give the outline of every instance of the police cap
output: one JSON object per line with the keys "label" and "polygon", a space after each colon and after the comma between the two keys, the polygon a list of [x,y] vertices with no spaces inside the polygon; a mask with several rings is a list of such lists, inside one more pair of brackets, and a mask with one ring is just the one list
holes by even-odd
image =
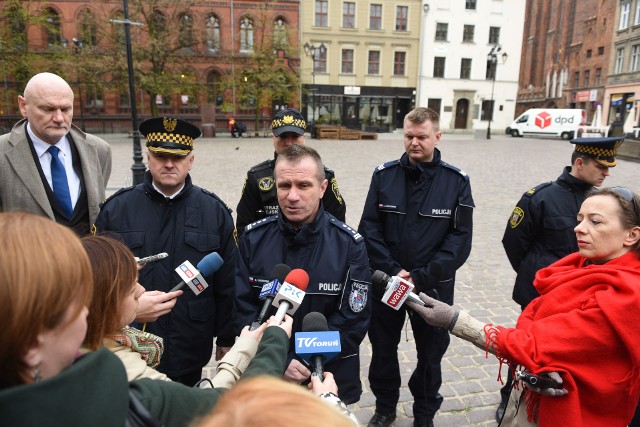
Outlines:
{"label": "police cap", "polygon": [[142,122],[139,127],[140,133],[146,137],[147,141],[146,145],[151,152],[159,154],[169,154],[177,156],[185,156],[193,150],[193,141],[201,135],[199,128],[192,124],[178,118],[162,117],[157,117],[148,119]]}
{"label": "police cap", "polygon": [[572,139],[570,142],[575,145],[575,151],[581,153],[585,154],[591,157],[597,162],[603,166],[612,167],[616,166],[616,161],[615,157],[617,150],[623,142],[625,138],[617,137],[598,137],[596,138],[580,138]]}
{"label": "police cap", "polygon": [[305,135],[306,129],[306,122],[300,112],[294,109],[285,109],[277,112],[274,117],[271,126],[273,135],[277,137],[286,132],[292,132],[302,136]]}

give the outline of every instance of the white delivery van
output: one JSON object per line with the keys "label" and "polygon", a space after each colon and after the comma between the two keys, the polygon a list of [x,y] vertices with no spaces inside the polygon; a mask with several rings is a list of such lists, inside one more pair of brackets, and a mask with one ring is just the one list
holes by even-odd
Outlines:
{"label": "white delivery van", "polygon": [[578,135],[578,127],[586,125],[586,112],[582,109],[559,109],[549,108],[547,109],[529,109],[517,118],[510,126],[506,128],[506,133],[514,137],[527,136],[559,136],[565,140],[572,139]]}

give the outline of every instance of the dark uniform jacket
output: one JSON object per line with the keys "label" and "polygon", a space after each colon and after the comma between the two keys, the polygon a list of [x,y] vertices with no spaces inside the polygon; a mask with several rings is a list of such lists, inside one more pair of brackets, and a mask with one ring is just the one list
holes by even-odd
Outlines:
{"label": "dark uniform jacket", "polygon": [[308,312],[321,312],[327,319],[329,331],[340,331],[341,353],[325,365],[325,370],[333,373],[339,388],[340,398],[347,404],[358,402],[361,392],[359,361],[359,346],[367,331],[371,312],[370,291],[371,277],[364,240],[356,231],[323,210],[322,205],[315,221],[304,226],[296,233],[279,213],[249,225],[239,240],[239,259],[235,282],[237,295],[237,331],[254,321],[264,302],[257,298],[262,285],[267,282],[273,268],[277,263],[284,263],[294,269],[301,268],[307,272],[310,279],[304,299],[294,315],[293,333],[301,331],[302,320]]}
{"label": "dark uniform jacket", "polygon": [[[122,361],[106,348],[82,356],[72,365],[56,376],[36,383],[0,389],[0,411],[3,426],[81,426],[104,427],[134,425],[138,424],[124,424],[129,412],[129,393],[133,394],[159,424],[167,426],[190,426],[196,417],[208,414],[227,389],[222,388],[210,389],[192,388],[168,381],[145,379],[129,382]],[[280,377],[284,369],[288,344],[287,334],[280,328],[270,326],[265,332],[259,345],[256,355],[251,361],[242,377],[246,378],[261,375],[269,375]]]}
{"label": "dark uniform jacket", "polygon": [[140,272],[140,283],[147,291],[156,290],[167,292],[182,280],[174,270],[187,259],[195,266],[207,253],[218,252],[224,262],[221,268],[211,276],[204,277],[210,287],[197,296],[187,286],[171,312],[146,325],[146,330],[164,338],[165,350],[158,369],[170,376],[182,376],[200,369],[207,364],[212,355],[213,337],[217,336],[217,345],[225,348],[234,344],[233,315],[234,300],[233,281],[237,251],[233,235],[234,228],[230,210],[212,193],[193,185],[188,175],[184,187],[174,199],[168,199],[152,187],[151,175],[147,171],[144,183],[120,190],[105,202],[96,222],[97,232],[114,232],[120,235],[126,244],[136,256],[141,257],[164,252],[168,253],[168,258],[146,265]]}
{"label": "dark uniform jacket", "polygon": [[426,292],[435,289],[439,298],[449,304],[453,303],[453,292],[456,270],[463,265],[470,253],[472,238],[472,214],[474,206],[469,179],[465,173],[442,161],[439,150],[435,149],[433,162],[411,166],[406,153],[399,159],[378,166],[374,172],[358,230],[366,240],[371,268],[394,276],[402,269],[409,271],[418,291]]}
{"label": "dark uniform jacket", "polygon": [[[243,232],[245,226],[262,218],[277,214],[279,210],[274,176],[275,158],[263,162],[253,167],[248,171],[240,200],[237,207],[237,218],[236,227],[239,235]],[[339,191],[338,184],[333,171],[325,167],[325,177],[328,181],[328,185],[322,200],[325,210],[333,215],[340,221],[345,222],[346,205]]]}
{"label": "dark uniform jacket", "polygon": [[571,167],[566,167],[560,177],[555,181],[541,184],[526,192],[515,207],[506,227],[502,241],[507,256],[517,275],[513,293],[513,300],[524,307],[539,295],[533,285],[536,272],[578,249],[574,229],[577,224],[577,214],[587,192],[592,186],[570,175]]}

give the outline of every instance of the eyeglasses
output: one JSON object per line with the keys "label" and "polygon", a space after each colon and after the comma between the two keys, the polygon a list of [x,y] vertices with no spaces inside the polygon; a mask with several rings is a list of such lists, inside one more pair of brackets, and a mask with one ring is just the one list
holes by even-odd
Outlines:
{"label": "eyeglasses", "polygon": [[624,199],[632,204],[633,209],[636,219],[638,218],[638,208],[636,200],[632,191],[625,187],[611,187],[610,189]]}

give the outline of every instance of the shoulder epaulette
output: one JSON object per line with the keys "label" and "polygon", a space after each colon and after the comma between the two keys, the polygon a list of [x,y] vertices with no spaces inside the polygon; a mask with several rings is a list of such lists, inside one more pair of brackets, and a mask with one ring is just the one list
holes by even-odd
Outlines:
{"label": "shoulder epaulette", "polygon": [[274,159],[268,159],[250,168],[249,172],[255,172],[270,168],[271,168],[271,163]]}
{"label": "shoulder epaulette", "polygon": [[214,193],[205,189],[200,187],[200,188],[202,191],[204,193],[214,198],[222,204],[229,212],[231,214],[233,211],[223,200]]}
{"label": "shoulder epaulette", "polygon": [[398,159],[397,159],[378,165],[376,168],[374,172],[375,173],[382,171],[382,170],[397,166],[400,164],[400,160]]}
{"label": "shoulder epaulette", "polygon": [[261,219],[245,226],[244,231],[246,233],[252,230],[254,230],[272,222],[277,221],[277,215],[273,215]]}
{"label": "shoulder epaulette", "polygon": [[461,175],[466,179],[464,180],[469,180],[469,176],[462,170],[452,165],[447,163],[448,162],[441,161],[441,165],[444,167],[454,171]]}
{"label": "shoulder epaulette", "polygon": [[125,187],[121,188],[109,197],[102,203],[100,205],[101,208],[114,198],[126,192],[130,191],[136,187],[135,185],[133,186]]}
{"label": "shoulder epaulette", "polygon": [[544,188],[550,186],[553,182],[554,181],[549,181],[540,184],[532,188],[526,192],[525,192],[524,196],[528,196],[530,197],[534,195],[535,193]]}
{"label": "shoulder epaulette", "polygon": [[331,224],[352,237],[354,241],[359,242],[363,241],[363,237],[354,229],[345,223],[335,218],[331,218],[330,221]]}

